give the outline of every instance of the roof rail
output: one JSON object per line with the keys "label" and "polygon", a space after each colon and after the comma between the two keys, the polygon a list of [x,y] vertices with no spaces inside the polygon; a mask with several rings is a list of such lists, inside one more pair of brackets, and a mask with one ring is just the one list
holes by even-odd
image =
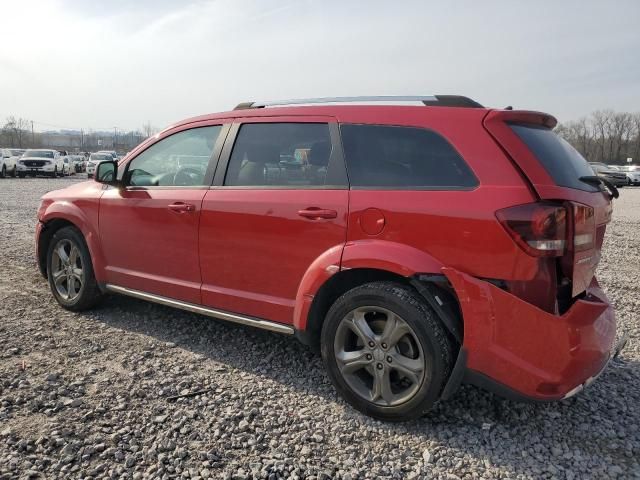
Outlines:
{"label": "roof rail", "polygon": [[364,103],[387,102],[420,102],[427,106],[461,107],[472,108],[484,108],[481,104],[465,96],[451,95],[432,95],[430,96],[366,96],[344,97],[330,97],[282,100],[278,101],[254,102],[244,102],[237,105],[233,110],[238,110],[276,106],[281,106],[311,104],[344,103]]}

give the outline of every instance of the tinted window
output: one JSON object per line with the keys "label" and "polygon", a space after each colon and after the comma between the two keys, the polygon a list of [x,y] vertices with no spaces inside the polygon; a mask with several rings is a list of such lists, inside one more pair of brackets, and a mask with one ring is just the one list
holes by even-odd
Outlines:
{"label": "tinted window", "polygon": [[332,147],[328,125],[320,123],[267,123],[263,124],[245,124],[241,127],[234,145],[224,184],[231,186],[296,186],[300,187],[325,185]]}
{"label": "tinted window", "polygon": [[127,176],[129,184],[135,186],[203,186],[207,168],[217,138],[221,130],[221,126],[211,126],[191,129],[174,134],[159,141],[144,151],[129,163]]}
{"label": "tinted window", "polygon": [[547,128],[535,126],[512,124],[511,128],[530,149],[556,183],[556,185],[588,191],[598,191],[599,187],[578,180],[582,176],[593,176],[593,171],[587,162],[578,151],[573,148],[570,144]]}
{"label": "tinted window", "polygon": [[479,183],[462,158],[444,138],[435,132],[419,128],[369,125],[352,125],[342,124],[341,131],[349,180],[352,187],[390,187],[402,189],[419,189],[423,188],[446,189],[473,187]]}

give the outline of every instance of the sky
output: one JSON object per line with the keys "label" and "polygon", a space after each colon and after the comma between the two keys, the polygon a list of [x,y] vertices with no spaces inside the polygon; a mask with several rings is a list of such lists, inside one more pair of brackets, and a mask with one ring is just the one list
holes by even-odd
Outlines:
{"label": "sky", "polygon": [[1,0],[3,33],[0,48],[0,124],[9,114],[35,121],[35,130],[66,128],[139,130],[146,121],[159,128],[194,115],[228,110],[243,101],[330,96],[459,94],[468,96],[487,106],[541,110],[555,115],[560,121],[573,120],[600,108],[640,112],[640,1],[462,0],[458,1],[210,0]]}

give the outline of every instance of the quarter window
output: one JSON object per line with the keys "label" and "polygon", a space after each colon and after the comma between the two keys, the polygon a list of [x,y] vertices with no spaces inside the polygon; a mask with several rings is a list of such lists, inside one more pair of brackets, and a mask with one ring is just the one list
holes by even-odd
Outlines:
{"label": "quarter window", "polygon": [[322,123],[255,123],[257,124],[242,124],[233,148],[224,184],[228,186],[275,186],[290,187],[325,186],[332,148],[328,124]]}
{"label": "quarter window", "polygon": [[149,147],[129,163],[127,176],[129,185],[134,186],[204,186],[205,176],[214,147],[221,130],[222,126],[211,126],[191,129],[177,133],[163,139]]}
{"label": "quarter window", "polygon": [[349,180],[352,187],[410,189],[436,189],[443,190],[475,187],[479,183],[463,159],[443,137],[432,131],[420,128],[391,126],[341,124],[341,132]]}

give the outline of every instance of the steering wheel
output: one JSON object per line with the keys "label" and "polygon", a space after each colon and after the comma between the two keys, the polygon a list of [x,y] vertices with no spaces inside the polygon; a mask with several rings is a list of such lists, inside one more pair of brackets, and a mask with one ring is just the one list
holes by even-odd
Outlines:
{"label": "steering wheel", "polygon": [[184,167],[178,170],[175,174],[173,180],[173,186],[192,186],[199,185],[202,180],[202,172],[194,168]]}

